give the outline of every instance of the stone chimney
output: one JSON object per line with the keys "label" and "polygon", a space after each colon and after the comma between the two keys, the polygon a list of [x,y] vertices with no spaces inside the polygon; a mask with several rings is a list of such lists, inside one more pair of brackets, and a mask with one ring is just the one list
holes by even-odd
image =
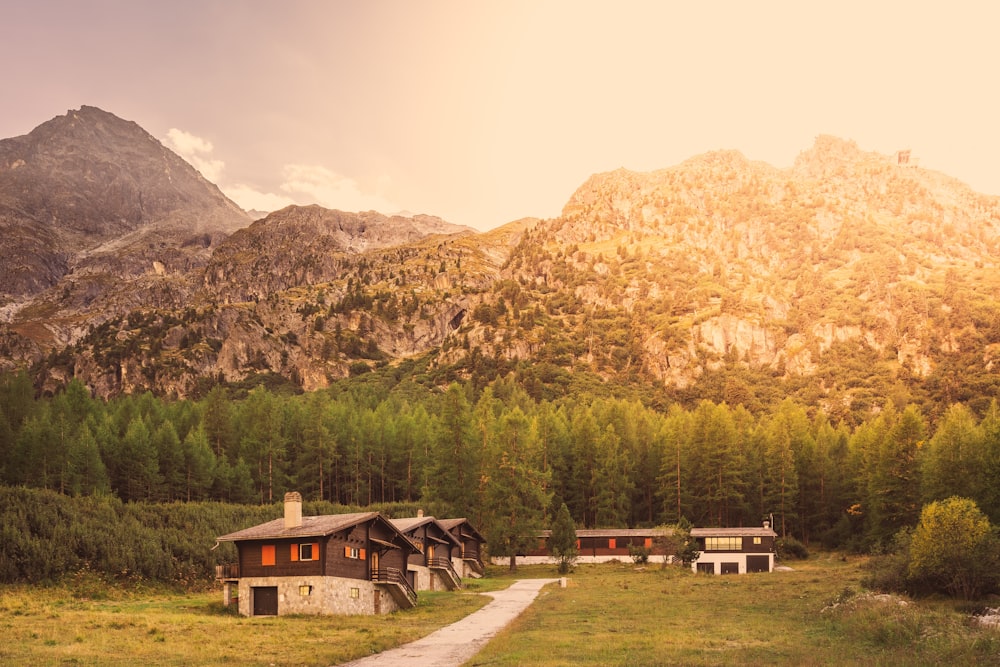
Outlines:
{"label": "stone chimney", "polygon": [[287,492],[284,498],[284,525],[285,529],[290,529],[302,526],[302,499],[300,493],[296,492]]}
{"label": "stone chimney", "polygon": [[420,518],[424,517],[424,510],[422,509],[418,509],[417,512],[417,517]]}

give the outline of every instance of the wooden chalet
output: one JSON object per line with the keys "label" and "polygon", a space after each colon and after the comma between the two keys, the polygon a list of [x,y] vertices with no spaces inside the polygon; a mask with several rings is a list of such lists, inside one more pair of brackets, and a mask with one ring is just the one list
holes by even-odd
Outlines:
{"label": "wooden chalet", "polygon": [[240,614],[246,616],[297,614],[382,614],[416,605],[416,593],[406,575],[408,559],[419,549],[386,518],[376,512],[303,517],[301,495],[289,492],[285,497],[283,518],[222,536],[216,539],[235,543],[238,553],[238,563],[217,566],[217,578],[223,582],[226,605],[236,598]]}
{"label": "wooden chalet", "polygon": [[750,572],[772,572],[774,567],[776,534],[770,526],[769,522],[765,521],[763,527],[735,528],[693,528],[690,535],[698,542],[699,557],[692,565],[693,571],[713,574],[742,574]]}
{"label": "wooden chalet", "polygon": [[461,587],[461,577],[453,566],[452,557],[461,547],[460,542],[438,521],[433,517],[423,516],[420,511],[417,517],[396,519],[392,519],[391,523],[415,545],[419,551],[411,554],[407,566],[407,575],[411,584],[415,590],[452,590]]}
{"label": "wooden chalet", "polygon": [[459,518],[455,519],[442,519],[438,522],[459,541],[460,547],[459,551],[453,554],[452,561],[456,570],[463,579],[481,577],[485,571],[485,566],[482,557],[486,540],[466,518]]}

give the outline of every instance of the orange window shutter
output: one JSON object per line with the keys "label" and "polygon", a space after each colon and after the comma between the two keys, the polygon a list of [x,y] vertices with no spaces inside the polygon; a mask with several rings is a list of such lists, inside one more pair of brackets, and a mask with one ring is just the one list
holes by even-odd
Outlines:
{"label": "orange window shutter", "polygon": [[616,547],[616,539],[614,538],[609,538],[609,548],[611,549],[615,549]]}
{"label": "orange window shutter", "polygon": [[297,544],[291,544],[290,547],[290,561],[294,562],[299,560],[299,553]]}
{"label": "orange window shutter", "polygon": [[366,550],[364,549],[360,549],[360,559],[365,560],[366,558]]}
{"label": "orange window shutter", "polygon": [[651,548],[652,546],[652,538],[645,538],[644,546],[647,548]]}
{"label": "orange window shutter", "polygon": [[345,546],[344,551],[344,557],[346,558],[350,558],[351,552],[351,551],[349,546]]}
{"label": "orange window shutter", "polygon": [[577,550],[580,550],[581,546],[581,541],[582,540],[578,539],[576,541],[576,546]]}
{"label": "orange window shutter", "polygon": [[275,545],[262,545],[262,566],[275,566]]}
{"label": "orange window shutter", "polygon": [[312,543],[312,560],[316,561],[320,559],[319,543]]}

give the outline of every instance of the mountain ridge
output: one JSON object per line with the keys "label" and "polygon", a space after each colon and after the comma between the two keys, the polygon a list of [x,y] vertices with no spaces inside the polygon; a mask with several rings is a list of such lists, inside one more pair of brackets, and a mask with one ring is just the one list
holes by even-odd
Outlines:
{"label": "mountain ridge", "polygon": [[[527,378],[544,375],[555,391],[579,378],[638,387],[681,401],[700,396],[752,405],[766,403],[780,390],[844,411],[875,409],[881,397],[894,392],[929,401],[974,397],[997,388],[991,374],[1000,356],[1000,317],[995,299],[1000,252],[1000,198],[977,193],[953,178],[862,149],[853,141],[822,135],[785,170],[749,159],[737,151],[712,151],[653,172],[612,171],[593,175],[571,194],[559,218],[518,221],[484,234],[448,224],[432,216],[390,216],[294,206],[275,212],[219,239],[204,239],[204,260],[147,271],[148,287],[123,293],[76,290],[8,316],[0,332],[0,356],[8,368],[33,362],[37,385],[52,390],[69,377],[81,377],[100,395],[143,390],[178,396],[196,395],[215,382],[238,383],[260,375],[274,375],[298,390],[322,389],[338,379],[417,359],[427,382],[474,381],[512,371]],[[54,313],[72,321],[72,333],[51,334]]]}

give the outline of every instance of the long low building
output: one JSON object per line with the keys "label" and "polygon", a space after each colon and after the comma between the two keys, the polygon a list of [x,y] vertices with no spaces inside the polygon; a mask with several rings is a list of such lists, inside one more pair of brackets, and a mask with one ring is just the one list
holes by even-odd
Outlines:
{"label": "long low building", "polygon": [[[672,530],[661,528],[647,528],[643,529],[576,529],[578,554],[577,563],[594,563],[629,560],[633,557],[631,549],[642,548],[649,550],[649,562],[663,562],[671,557],[661,539],[672,535]],[[548,548],[551,531],[546,529],[538,534],[539,541],[537,547],[517,557],[518,563],[529,564],[555,563],[556,559],[552,556]],[[508,564],[510,559],[497,557],[492,560],[497,564]]]}
{"label": "long low building", "polygon": [[[691,566],[695,572],[718,574],[736,574],[773,571],[775,559],[775,544],[776,534],[765,520],[763,527],[711,528],[692,528],[691,535],[697,542],[699,557]],[[647,550],[649,562],[663,563],[673,561],[673,546],[666,538],[673,536],[670,528],[647,528],[643,529],[577,529],[578,563],[595,563],[631,560],[637,547]],[[518,562],[524,564],[545,564],[557,562],[547,547],[552,531],[540,531],[538,547],[517,556]],[[509,564],[509,558],[493,558],[495,564]]]}

